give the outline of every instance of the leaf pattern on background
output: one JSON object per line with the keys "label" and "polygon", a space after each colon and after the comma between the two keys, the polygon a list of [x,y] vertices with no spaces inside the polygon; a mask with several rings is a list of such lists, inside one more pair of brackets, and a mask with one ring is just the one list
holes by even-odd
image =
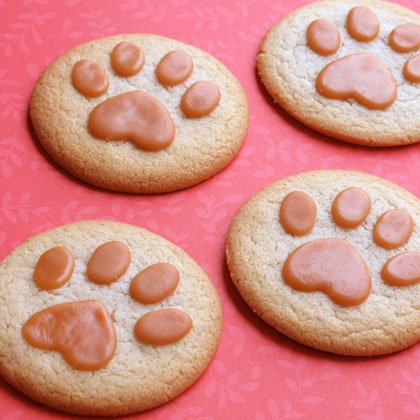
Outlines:
{"label": "leaf pattern on background", "polygon": [[18,197],[7,191],[2,198],[0,206],[0,221],[5,221],[12,224],[23,223],[23,224],[27,223],[31,220],[36,218],[43,219],[50,208],[44,206],[38,207],[34,207],[31,201],[31,193],[27,192]]}
{"label": "leaf pattern on background", "polygon": [[[268,96],[258,79],[255,69],[255,56],[266,30],[282,16],[313,0],[247,0],[240,2],[229,0],[121,0],[117,1],[85,0],[0,0],[0,120],[2,129],[0,139],[0,259],[32,234],[60,224],[90,218],[113,219],[143,227],[164,236],[192,255],[208,274],[218,291],[223,305],[225,318],[221,342],[212,363],[197,383],[175,400],[150,412],[129,417],[134,419],[197,420],[242,419],[271,420],[309,418],[313,420],[338,419],[374,420],[419,419],[420,412],[420,347],[416,346],[403,352],[371,361],[341,358],[314,351],[289,341],[256,318],[234,290],[225,267],[224,248],[227,231],[232,218],[241,205],[257,191],[278,179],[303,171],[322,168],[363,170],[396,182],[420,197],[420,149],[419,145],[388,150],[371,150],[338,142],[316,133],[286,115]],[[202,184],[184,191],[159,195],[128,195],[106,192],[79,182],[60,169],[50,160],[34,138],[28,118],[28,103],[36,79],[56,56],[75,45],[99,37],[118,33],[153,33],[175,38],[203,49],[219,58],[237,77],[246,91],[251,110],[248,134],[236,158],[221,172]],[[0,420],[40,419],[63,419],[65,415],[41,408],[3,386],[0,390]],[[420,12],[420,2],[396,0],[400,3]]]}
{"label": "leaf pattern on background", "polygon": [[214,361],[214,367],[211,373],[207,375],[207,382],[204,388],[204,393],[206,397],[215,401],[218,410],[213,411],[221,413],[233,404],[234,405],[246,406],[253,394],[260,388],[259,378],[260,380],[260,371],[259,367],[254,367],[248,375],[248,372],[238,373],[231,373],[231,370],[223,363],[219,361]]}

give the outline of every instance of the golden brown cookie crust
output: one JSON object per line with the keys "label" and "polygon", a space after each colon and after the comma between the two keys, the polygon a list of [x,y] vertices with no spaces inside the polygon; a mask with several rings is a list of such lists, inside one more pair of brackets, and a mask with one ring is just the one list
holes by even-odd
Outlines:
{"label": "golden brown cookie crust", "polygon": [[[406,81],[401,72],[407,59],[419,52],[397,53],[389,46],[388,38],[392,30],[399,25],[406,23],[420,24],[420,16],[407,8],[384,1],[374,0],[328,0],[309,4],[280,19],[266,34],[260,48],[257,58],[257,64],[260,77],[268,92],[281,107],[304,124],[324,134],[352,143],[370,146],[395,146],[420,142],[420,124],[415,116],[420,92],[420,84]],[[323,97],[315,90],[315,80],[319,72],[328,64],[335,59],[358,52],[368,52],[379,58],[392,73],[398,85],[397,101],[384,110],[369,110],[353,100],[334,100]],[[341,46],[336,53],[328,56],[322,56],[312,51],[306,44],[306,29],[314,19],[326,19],[337,27],[341,36]],[[345,25],[347,14],[351,8],[362,5],[368,7],[378,16],[381,25],[378,36],[371,42],[359,42],[349,36]]]}
{"label": "golden brown cookie crust", "polygon": [[[0,320],[0,375],[19,390],[34,399],[56,409],[78,414],[111,416],[132,413],[149,409],[173,399],[191,385],[201,374],[207,366],[216,349],[221,332],[222,316],[220,303],[215,289],[207,275],[184,251],[157,235],[138,227],[111,221],[84,221],[61,226],[44,232],[28,239],[3,260],[0,266]],[[105,367],[93,372],[76,370],[66,363],[60,353],[31,347],[22,337],[21,328],[28,318],[36,312],[57,303],[95,299],[103,302],[111,314],[117,333],[117,349],[115,355]],[[155,346],[142,343],[135,338],[133,331],[136,320],[148,312],[163,308],[178,308],[189,314],[193,321],[193,328],[182,340],[169,345]],[[174,293],[158,303],[145,305],[137,302],[130,297],[129,286],[131,279],[140,271],[151,264],[164,261],[173,264],[180,273],[180,282]],[[130,248],[132,258],[130,266],[122,278],[108,286],[95,285],[86,278],[86,265],[97,246],[112,239],[122,241]],[[75,270],[69,282],[61,288],[51,291],[41,291],[32,280],[33,271],[39,257],[45,250],[58,245],[68,247],[75,259]]]}
{"label": "golden brown cookie crust", "polygon": [[[224,168],[235,156],[242,144],[247,130],[249,113],[246,97],[240,84],[230,71],[216,59],[199,49],[175,40],[154,35],[129,34],[113,36],[92,41],[73,48],[62,55],[49,65],[36,84],[30,103],[30,115],[37,137],[50,156],[62,167],[78,178],[97,186],[113,190],[136,193],[152,193],[167,192],[189,187],[205,180]],[[169,147],[158,152],[149,152],[138,149],[129,142],[103,141],[91,136],[87,128],[88,115],[96,105],[113,96],[133,90],[142,90],[152,95],[165,105],[171,115],[176,128],[175,139]],[[186,118],[179,107],[180,100],[187,87],[200,80],[212,81],[219,87],[221,94],[220,104],[210,115],[202,118]],[[71,77],[73,65],[81,59],[91,59],[105,68],[110,80],[110,87],[105,94],[97,98],[86,98],[73,87]],[[172,50],[181,50],[190,54],[194,62],[194,70],[186,81],[174,87],[165,87],[158,82],[155,75],[156,66],[164,55]],[[138,74],[130,77],[117,76],[111,66],[110,55],[113,48],[122,41],[130,41],[145,51],[145,65]]]}
{"label": "golden brown cookie crust", "polygon": [[[360,172],[337,170],[320,170],[295,175],[273,183],[252,197],[243,205],[235,216],[230,227],[226,249],[227,261],[232,279],[245,301],[262,319],[282,333],[297,341],[317,349],[344,355],[365,356],[384,354],[404,349],[420,340],[420,284],[407,287],[395,287],[386,285],[379,274],[386,261],[394,255],[407,251],[420,251],[420,200],[404,189],[381,178]],[[367,264],[372,280],[372,288],[369,296],[362,304],[352,307],[345,307],[335,304],[322,292],[298,292],[286,285],[282,276],[282,267],[289,254],[300,245],[310,240],[334,237],[348,240],[354,247]],[[279,211],[281,202],[286,195],[295,190],[304,191],[314,199],[317,205],[317,216],[314,228],[310,234],[299,237],[287,234],[279,222]],[[373,226],[382,213],[393,208],[406,209],[414,219],[414,231],[408,242],[398,249],[386,250],[377,246],[372,239]],[[334,224],[331,214],[331,206],[336,195],[343,190],[352,187],[360,187],[368,193],[372,201],[372,209],[365,221],[355,229],[342,229]]]}

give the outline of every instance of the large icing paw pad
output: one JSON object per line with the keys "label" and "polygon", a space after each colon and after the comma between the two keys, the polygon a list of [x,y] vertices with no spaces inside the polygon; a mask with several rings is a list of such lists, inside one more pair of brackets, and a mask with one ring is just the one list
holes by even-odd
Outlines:
{"label": "large icing paw pad", "polygon": [[345,306],[353,306],[361,303],[368,297],[371,287],[371,278],[366,264],[351,244],[345,240],[336,238],[326,238],[305,243],[295,250],[287,259],[283,267],[282,273],[286,283],[296,290],[309,292],[314,291],[321,291],[325,293],[336,303]]}
{"label": "large icing paw pad", "polygon": [[390,71],[384,66],[380,60],[370,54],[362,53],[345,56],[332,62],[321,71],[316,80],[316,88],[319,93],[324,96],[331,99],[354,99],[360,104],[372,109],[384,109],[391,105],[395,100],[397,96],[397,85]]}
{"label": "large icing paw pad", "polygon": [[114,355],[116,347],[116,332],[109,312],[101,302],[96,300],[59,304],[45,309],[31,316],[22,328],[22,333],[27,342],[33,346],[42,349],[59,351],[67,362],[73,367],[80,370],[96,370],[106,365]]}

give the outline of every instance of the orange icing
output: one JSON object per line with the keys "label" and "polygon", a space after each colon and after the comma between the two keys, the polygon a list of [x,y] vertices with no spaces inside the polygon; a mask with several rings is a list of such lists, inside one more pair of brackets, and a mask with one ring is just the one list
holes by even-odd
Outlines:
{"label": "orange icing", "polygon": [[312,229],[314,225],[316,217],[316,205],[314,201],[307,193],[300,191],[294,191],[286,195],[282,202],[280,210],[280,221],[285,231],[292,235],[299,236],[308,234]]}
{"label": "orange icing", "polygon": [[153,97],[145,92],[137,91],[133,91],[115,96],[103,102],[95,107],[90,115],[88,123],[88,128],[91,134],[95,137],[106,140],[123,140],[132,142],[138,148],[149,151],[159,151],[169,146],[173,141],[175,134],[175,127],[172,119],[166,107]]}
{"label": "orange icing", "polygon": [[105,69],[94,61],[90,60],[81,60],[74,65],[71,76],[73,85],[82,95],[89,97],[97,97],[103,95],[108,90],[109,82]]}
{"label": "orange icing", "polygon": [[420,47],[420,26],[413,24],[403,24],[394,29],[391,33],[389,39],[389,44],[395,51],[400,52],[408,52],[413,51]]}
{"label": "orange icing", "polygon": [[158,302],[170,295],[176,288],[179,282],[179,272],[172,264],[166,263],[156,263],[144,269],[134,277],[130,285],[130,293],[133,298],[142,303],[150,304]]}
{"label": "orange icing", "polygon": [[316,82],[316,88],[319,93],[324,96],[331,99],[345,99],[352,98],[362,105],[370,109],[384,109],[391,105],[395,100],[397,95],[397,85],[391,73],[382,63],[378,58],[366,53],[349,55],[331,62],[319,73]]}
{"label": "orange icing", "polygon": [[381,272],[382,279],[388,284],[396,286],[405,286],[414,284],[420,282],[420,252],[409,252],[397,255],[388,260],[384,266]]}
{"label": "orange icing", "polygon": [[74,368],[80,370],[96,370],[105,366],[114,355],[116,347],[116,332],[109,313],[103,304],[96,300],[73,302],[55,305],[36,313],[29,318],[22,328],[23,337],[31,346],[43,349],[59,351],[67,362]]}
{"label": "orange icing", "polygon": [[39,288],[45,290],[51,290],[56,289],[64,285],[70,278],[74,269],[74,259],[70,251],[64,247],[55,247],[48,250],[42,254],[38,261],[33,274],[33,279]]}
{"label": "orange icing", "polygon": [[186,80],[191,74],[193,70],[193,62],[191,57],[186,53],[182,51],[173,51],[166,54],[161,60],[158,65],[156,69],[156,76],[160,83],[167,86],[173,86],[178,84]]}
{"label": "orange icing", "polygon": [[371,278],[366,264],[351,244],[344,239],[328,238],[309,242],[300,246],[287,258],[282,271],[284,281],[291,287],[296,290],[308,292],[321,291],[327,294],[332,301],[342,306],[352,306],[361,304],[369,295],[371,287]]}
{"label": "orange icing", "polygon": [[386,249],[395,249],[405,244],[409,239],[413,231],[413,220],[410,214],[405,210],[401,210],[393,209],[395,210],[390,210],[382,214],[378,219],[373,230],[373,239],[376,244]]}
{"label": "orange icing", "polygon": [[317,19],[312,22],[308,27],[306,33],[306,37],[308,46],[315,52],[321,55],[328,55],[332,54],[336,52],[340,46],[341,39],[340,34],[336,26],[324,19]]}
{"label": "orange icing", "polygon": [[111,63],[113,68],[118,75],[125,77],[129,77],[134,75],[138,73],[142,68],[144,64],[145,59],[143,50],[142,50],[134,44],[130,42],[122,42],[115,46],[111,54]]}
{"label": "orange icing", "polygon": [[420,54],[419,54],[407,60],[403,68],[403,74],[405,78],[409,81],[417,83],[420,82]]}
{"label": "orange icing", "polygon": [[354,228],[360,225],[365,220],[371,209],[371,201],[369,195],[363,190],[359,188],[348,188],[337,195],[333,202],[331,212],[334,223],[343,228]]}
{"label": "orange icing", "polygon": [[124,243],[116,241],[112,241],[103,244],[98,247],[90,259],[87,266],[87,276],[91,282],[99,284],[109,284],[119,279],[126,272],[131,260],[131,254],[129,248]]}
{"label": "orange icing", "polygon": [[172,343],[177,341],[184,337],[192,329],[192,319],[184,312],[177,309],[162,309],[155,311],[149,312],[139,319],[135,325],[134,332],[136,337],[141,341],[149,344],[158,345],[163,345]]}
{"label": "orange icing", "polygon": [[372,41],[377,35],[379,33],[380,25],[379,21],[375,13],[370,9],[366,7],[362,6],[357,6],[350,10],[347,16],[346,26],[348,33],[355,39],[362,42]]}
{"label": "orange icing", "polygon": [[197,118],[205,116],[211,113],[219,103],[220,99],[220,90],[216,85],[210,82],[202,81],[195,83],[188,88],[181,99],[181,109],[186,116],[194,118]]}

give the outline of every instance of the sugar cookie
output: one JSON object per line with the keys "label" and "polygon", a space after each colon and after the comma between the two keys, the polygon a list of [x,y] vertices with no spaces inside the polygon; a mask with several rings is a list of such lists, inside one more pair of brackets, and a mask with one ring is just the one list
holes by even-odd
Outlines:
{"label": "sugar cookie", "polygon": [[95,40],[78,46],[66,52],[49,65],[36,84],[30,103],[30,115],[37,137],[50,156],[62,167],[80,179],[97,186],[118,191],[138,193],[156,193],[172,191],[192,186],[214,175],[228,164],[238,152],[246,134],[249,113],[246,97],[237,79],[215,58],[196,48],[174,40],[154,35],[133,35],[114,36]]}
{"label": "sugar cookie", "polygon": [[[221,330],[222,317],[220,303],[214,287],[204,271],[183,251],[161,237],[138,227],[111,221],[83,221],[57,227],[30,238],[14,250],[0,265],[0,294],[2,301],[0,312],[0,374],[9,383],[30,397],[53,408],[77,414],[113,416],[147,410],[173,399],[193,383],[206,368],[217,346]],[[57,281],[64,276],[68,281]]]}
{"label": "sugar cookie", "polygon": [[[276,182],[259,192],[244,204],[233,219],[229,232],[226,251],[228,264],[232,279],[244,299],[259,316],[282,333],[297,341],[321,350],[344,355],[363,356],[385,354],[404,349],[420,340],[420,271],[417,264],[420,259],[420,201],[406,190],[386,180],[360,172],[337,170],[320,170],[295,175]],[[304,230],[290,228],[304,226]]]}
{"label": "sugar cookie", "polygon": [[395,146],[420,142],[420,125],[416,116],[420,89],[420,61],[418,57],[420,42],[420,16],[407,8],[384,1],[372,0],[345,0],[341,1],[320,1],[309,4],[280,19],[267,33],[261,45],[257,58],[258,71],[262,81],[269,93],[281,107],[304,124],[320,132],[344,141],[369,146]]}

